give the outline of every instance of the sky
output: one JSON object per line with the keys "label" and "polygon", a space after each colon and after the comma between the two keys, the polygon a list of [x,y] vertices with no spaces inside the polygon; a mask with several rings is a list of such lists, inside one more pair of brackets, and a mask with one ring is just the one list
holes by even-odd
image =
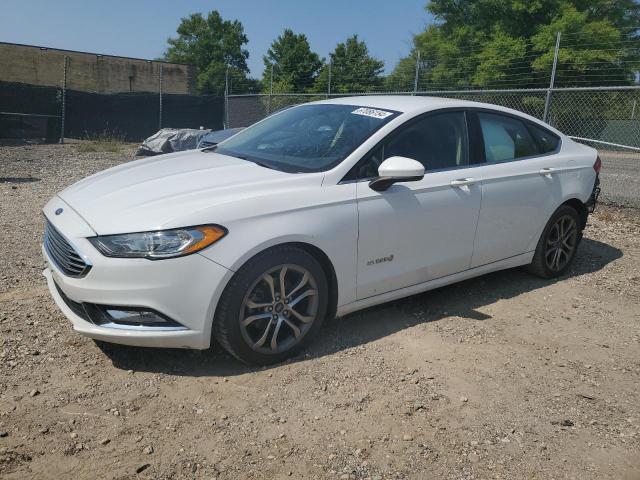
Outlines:
{"label": "sky", "polygon": [[0,41],[115,55],[155,59],[165,52],[167,38],[174,36],[181,18],[196,12],[207,12],[216,8],[225,19],[237,19],[241,21],[249,40],[247,47],[250,54],[248,62],[253,77],[261,77],[263,69],[262,58],[272,42],[286,27],[307,35],[312,49],[322,57],[327,57],[337,43],[356,33],[366,42],[372,55],[384,61],[387,72],[391,71],[398,60],[410,51],[412,35],[423,30],[432,19],[424,9],[426,0],[210,0],[2,0],[0,19]]}

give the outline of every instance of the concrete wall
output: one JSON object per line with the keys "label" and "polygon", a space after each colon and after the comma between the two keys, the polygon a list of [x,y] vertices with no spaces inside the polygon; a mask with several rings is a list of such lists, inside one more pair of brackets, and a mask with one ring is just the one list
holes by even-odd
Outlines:
{"label": "concrete wall", "polygon": [[195,94],[195,70],[193,66],[187,65],[88,53],[6,43],[0,43],[0,81],[25,83],[29,84],[58,87],[62,85],[64,69],[64,57],[68,56],[67,88],[75,90],[105,93],[128,92],[157,92],[161,64],[163,73],[162,88],[164,93],[173,94]]}

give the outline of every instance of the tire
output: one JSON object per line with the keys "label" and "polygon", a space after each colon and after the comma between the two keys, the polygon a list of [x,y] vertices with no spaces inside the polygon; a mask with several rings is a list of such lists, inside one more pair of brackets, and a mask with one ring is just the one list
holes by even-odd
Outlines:
{"label": "tire", "polygon": [[[281,362],[295,355],[309,343],[320,329],[327,312],[329,293],[325,272],[319,262],[307,252],[294,246],[277,246],[264,251],[252,258],[236,272],[225,289],[218,304],[213,322],[212,334],[221,346],[242,362],[254,365],[266,365]],[[281,296],[281,282],[283,269],[286,296]]]}
{"label": "tire", "polygon": [[[527,271],[542,278],[555,278],[563,275],[573,262],[579,244],[582,237],[582,224],[579,213],[569,205],[561,205],[554,213],[549,220],[540,238],[531,264],[526,267]],[[567,240],[562,240],[561,235]]]}

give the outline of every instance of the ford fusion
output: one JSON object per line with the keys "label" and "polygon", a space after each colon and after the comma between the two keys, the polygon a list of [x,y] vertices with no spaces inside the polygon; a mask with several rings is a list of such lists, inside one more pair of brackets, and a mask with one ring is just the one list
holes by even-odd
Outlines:
{"label": "ford fusion", "polygon": [[600,162],[595,149],[579,144],[533,117],[501,107],[442,98],[377,96],[335,99],[302,105],[277,113],[213,147],[134,161],[97,173],[63,190],[45,205],[44,272],[52,297],[78,332],[98,340],[129,345],[207,349],[213,339],[241,361],[254,364],[275,363],[295,354],[319,333],[323,320],[493,271],[521,266],[544,278],[561,276],[573,262],[587,219],[597,200]]}

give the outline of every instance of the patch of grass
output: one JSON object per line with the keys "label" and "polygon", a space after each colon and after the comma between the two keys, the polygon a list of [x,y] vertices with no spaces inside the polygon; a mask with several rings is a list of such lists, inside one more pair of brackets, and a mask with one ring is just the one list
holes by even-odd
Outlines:
{"label": "patch of grass", "polygon": [[107,152],[120,153],[123,147],[123,143],[118,141],[96,141],[88,140],[78,144],[77,143],[76,150],[81,153],[98,152]]}
{"label": "patch of grass", "polygon": [[88,136],[80,143],[76,147],[77,151],[81,153],[100,152],[120,153],[124,146],[123,137],[117,134],[117,132],[111,131],[105,129],[104,131],[92,136]]}

